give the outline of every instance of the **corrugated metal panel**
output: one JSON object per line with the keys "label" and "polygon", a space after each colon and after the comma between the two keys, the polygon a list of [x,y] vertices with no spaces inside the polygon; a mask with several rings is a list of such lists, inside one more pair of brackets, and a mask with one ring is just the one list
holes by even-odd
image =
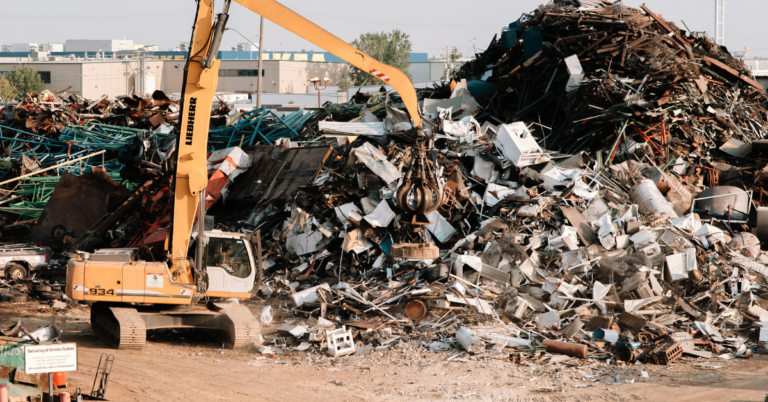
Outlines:
{"label": "corrugated metal panel", "polygon": [[413,82],[422,82],[431,80],[430,73],[430,67],[429,63],[412,63],[408,69],[408,74],[410,75]]}
{"label": "corrugated metal panel", "polygon": [[760,77],[759,75],[757,78],[756,76],[756,81],[762,85],[764,89],[765,88],[768,88],[768,76]]}

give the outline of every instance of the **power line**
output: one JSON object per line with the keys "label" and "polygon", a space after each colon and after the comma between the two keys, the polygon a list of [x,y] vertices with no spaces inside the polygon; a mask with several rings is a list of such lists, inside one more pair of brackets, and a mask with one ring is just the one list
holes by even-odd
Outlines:
{"label": "power line", "polygon": [[[340,16],[335,14],[321,13],[314,10],[295,9],[296,12],[300,11],[302,15],[315,16],[319,18],[339,21],[352,23],[371,24],[375,24],[393,26],[422,27],[427,28],[440,28],[463,29],[487,28],[490,23],[476,24],[432,24],[421,21],[415,22],[411,22],[363,18],[348,16]],[[499,26],[500,27],[506,24],[500,23]]]}
{"label": "power line", "polygon": [[118,18],[137,18],[160,17],[164,18],[170,16],[182,16],[191,17],[195,14],[187,12],[167,12],[160,11],[150,14],[69,14],[25,14],[3,13],[0,16],[3,19],[85,19],[95,19]]}

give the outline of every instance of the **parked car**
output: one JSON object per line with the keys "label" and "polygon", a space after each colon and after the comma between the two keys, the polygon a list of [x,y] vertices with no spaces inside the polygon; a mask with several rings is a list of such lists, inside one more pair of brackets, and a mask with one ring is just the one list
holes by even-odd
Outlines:
{"label": "parked car", "polygon": [[0,246],[0,277],[5,277],[13,279],[20,279],[25,278],[34,271],[48,268],[50,256],[47,249],[40,247],[23,244],[10,245]]}

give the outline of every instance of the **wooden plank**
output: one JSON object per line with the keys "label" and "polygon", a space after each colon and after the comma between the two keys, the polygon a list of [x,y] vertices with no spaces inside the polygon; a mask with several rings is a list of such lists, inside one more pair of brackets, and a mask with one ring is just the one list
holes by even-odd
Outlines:
{"label": "wooden plank", "polygon": [[627,45],[628,40],[629,36],[629,32],[628,31],[625,35],[623,53],[622,51],[622,56],[620,65],[623,67],[624,67],[627,52],[629,47]]}
{"label": "wooden plank", "polygon": [[613,45],[611,46],[605,47],[597,51],[597,54],[599,54],[611,52],[618,50],[621,46],[619,45]]}
{"label": "wooden plank", "polygon": [[642,36],[638,39],[628,44],[627,47],[632,48],[634,49],[635,47],[643,43],[652,38],[653,37],[649,35],[646,35]]}
{"label": "wooden plank", "polygon": [[48,378],[47,374],[28,374],[21,370],[18,367],[13,375],[13,383],[18,384],[28,384],[33,385],[41,389],[45,389],[48,384]]}
{"label": "wooden plank", "polygon": [[610,37],[612,37],[608,35],[606,35],[586,48],[576,56],[580,59],[584,54],[592,49]]}

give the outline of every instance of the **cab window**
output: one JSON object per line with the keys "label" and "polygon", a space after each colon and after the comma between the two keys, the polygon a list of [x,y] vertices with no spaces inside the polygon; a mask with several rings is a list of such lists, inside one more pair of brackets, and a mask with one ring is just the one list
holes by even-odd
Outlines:
{"label": "cab window", "polygon": [[231,275],[241,278],[245,278],[249,276],[252,269],[249,256],[245,242],[241,239],[209,238],[207,254],[207,267],[219,267],[224,269]]}

